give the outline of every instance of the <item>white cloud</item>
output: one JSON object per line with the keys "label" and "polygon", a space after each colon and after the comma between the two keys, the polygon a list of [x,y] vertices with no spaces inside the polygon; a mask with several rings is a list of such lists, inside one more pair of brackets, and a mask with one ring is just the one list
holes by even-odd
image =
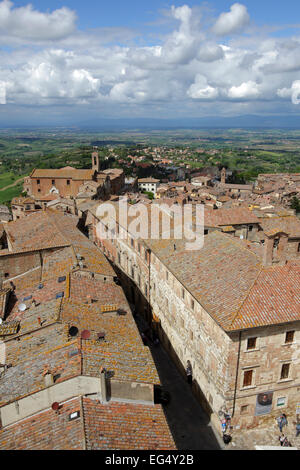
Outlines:
{"label": "white cloud", "polygon": [[187,91],[187,94],[190,98],[200,100],[208,100],[217,98],[218,94],[219,94],[218,89],[215,88],[209,85],[208,84],[206,78],[201,75],[197,75],[195,79],[195,83],[193,83]]}
{"label": "white cloud", "polygon": [[21,38],[27,40],[55,40],[63,38],[71,34],[75,30],[76,14],[72,11],[65,7],[56,10],[51,13],[42,13],[33,9],[32,4],[17,8],[13,8],[14,4],[9,0],[3,0],[0,4],[0,36]]}
{"label": "white cloud", "polygon": [[6,83],[2,81],[0,81],[0,104],[6,104]]}
{"label": "white cloud", "polygon": [[300,80],[295,80],[292,84],[291,88],[286,88],[278,89],[277,91],[277,95],[282,98],[291,98],[293,104],[296,105],[300,104],[300,97],[299,99],[300,91]]}
{"label": "white cloud", "polygon": [[231,6],[230,12],[223,13],[221,14],[213,27],[213,32],[218,35],[222,36],[233,33],[240,30],[241,28],[245,26],[249,23],[250,19],[247,9],[245,6],[239,3],[236,3]]}
{"label": "white cloud", "polygon": [[[261,108],[265,112],[281,106],[292,106],[288,99],[298,103],[299,79],[299,59],[300,37],[258,37],[254,35],[241,36],[237,34],[234,39],[218,41],[200,20],[196,10],[186,5],[169,10],[174,25],[172,30],[150,45],[131,41],[134,32],[122,31],[123,44],[115,29],[107,37],[116,39],[116,43],[106,44],[101,30],[85,31],[75,30],[75,13],[63,8],[51,13],[41,13],[28,6],[15,9],[9,0],[0,1],[0,36],[10,40],[11,49],[0,48],[0,103],[11,105],[55,106],[87,104],[96,108],[106,106],[107,111],[117,115],[122,108],[129,114],[134,110],[142,115],[154,108],[159,114],[170,115],[200,111],[212,113],[249,112]],[[248,12],[242,4],[234,4],[226,17],[226,28],[232,32],[248,22]],[[221,15],[216,23],[218,32],[225,31],[224,16]],[[58,24],[52,19],[61,14],[64,21]]]}
{"label": "white cloud", "polygon": [[258,84],[252,81],[247,81],[249,82],[245,82],[238,86],[233,86],[229,89],[228,94],[229,97],[235,99],[244,99],[255,98],[260,94]]}
{"label": "white cloud", "polygon": [[197,57],[200,61],[205,62],[211,62],[222,59],[224,56],[224,51],[222,47],[220,45],[211,43],[205,43],[200,46],[200,47],[197,54]]}

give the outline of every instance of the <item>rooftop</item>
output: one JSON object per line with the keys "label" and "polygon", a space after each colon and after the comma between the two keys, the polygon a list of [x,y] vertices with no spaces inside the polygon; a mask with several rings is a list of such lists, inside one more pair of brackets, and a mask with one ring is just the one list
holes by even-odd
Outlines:
{"label": "rooftop", "polygon": [[[204,246],[201,250],[186,251],[184,240],[176,240],[176,250],[174,250],[174,240],[147,240],[147,244],[154,253],[163,262],[190,293],[225,331],[229,331],[257,326],[268,325],[300,320],[300,308],[299,298],[300,292],[299,261],[290,262],[286,267],[275,267],[265,268],[262,264],[262,248],[245,240],[235,239],[219,231],[206,234]],[[260,303],[256,301],[259,296],[266,309],[261,309]],[[281,282],[286,274],[285,283]],[[282,289],[282,285],[286,285],[286,289]],[[287,309],[282,308],[289,305]],[[250,320],[255,317],[255,321]]]}
{"label": "rooftop", "polygon": [[[67,402],[62,404],[58,414],[51,409],[47,410],[10,427],[0,430],[0,450],[7,450],[128,450],[176,450],[175,444],[169,430],[162,408],[158,405],[150,406],[135,404],[114,403],[103,405],[97,401],[86,398],[77,397]],[[78,413],[74,419],[70,420],[70,415]]]}
{"label": "rooftop", "polygon": [[70,167],[67,167],[59,169],[34,169],[29,177],[34,178],[58,178],[78,180],[92,180],[95,173],[95,171],[90,169],[77,169]]}

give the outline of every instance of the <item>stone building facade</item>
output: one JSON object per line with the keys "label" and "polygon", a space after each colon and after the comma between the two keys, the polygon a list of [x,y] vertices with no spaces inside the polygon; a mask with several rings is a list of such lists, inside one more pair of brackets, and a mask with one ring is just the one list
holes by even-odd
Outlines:
{"label": "stone building facade", "polygon": [[124,174],[122,170],[112,170],[100,171],[99,155],[98,152],[92,152],[92,169],[76,169],[69,166],[59,169],[34,169],[30,175],[24,179],[24,191],[30,196],[37,200],[42,200],[50,195],[59,196],[63,198],[75,198],[78,194],[89,193],[91,197],[106,199],[111,193],[117,193],[124,185]]}
{"label": "stone building facade", "polygon": [[[99,232],[96,228],[101,221],[93,210],[88,217],[90,236],[112,261],[121,279],[129,300],[145,317],[183,373],[188,360],[192,365],[194,390],[209,414],[213,423],[221,430],[220,419],[228,411],[232,416],[233,430],[267,426],[274,423],[274,418],[283,410],[291,419],[296,419],[300,385],[300,281],[300,257],[298,252],[293,256],[287,257],[287,234],[280,232],[266,235],[272,241],[260,244],[238,239],[219,231],[214,231],[205,236],[204,249],[187,253],[182,240],[146,240],[136,239],[128,232],[126,240],[99,238]],[[280,249],[274,254],[274,241],[278,237]]]}

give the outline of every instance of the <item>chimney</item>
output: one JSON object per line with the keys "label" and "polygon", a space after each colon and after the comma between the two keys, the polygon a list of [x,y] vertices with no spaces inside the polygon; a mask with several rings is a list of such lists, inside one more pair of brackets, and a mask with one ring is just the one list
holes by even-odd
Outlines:
{"label": "chimney", "polygon": [[276,265],[281,266],[285,265],[287,260],[287,246],[289,235],[283,232],[276,232],[272,231],[274,232],[265,233],[265,239],[263,257],[263,265],[267,267],[268,266]]}
{"label": "chimney", "polygon": [[100,385],[101,391],[102,403],[107,403],[107,393],[106,376],[106,369],[102,367],[100,371]]}
{"label": "chimney", "polygon": [[53,374],[48,370],[47,370],[43,373],[44,379],[44,383],[45,387],[51,387],[49,386],[53,385],[54,381]]}

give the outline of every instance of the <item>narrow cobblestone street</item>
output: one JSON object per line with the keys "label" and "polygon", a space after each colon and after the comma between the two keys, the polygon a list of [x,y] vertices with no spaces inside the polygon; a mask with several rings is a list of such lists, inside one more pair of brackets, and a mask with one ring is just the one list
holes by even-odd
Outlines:
{"label": "narrow cobblestone street", "polygon": [[163,389],[169,391],[171,395],[170,403],[164,407],[164,411],[178,449],[181,450],[221,450],[220,443],[217,439],[209,423],[209,419],[199,403],[193,395],[190,385],[186,382],[161,345],[150,347],[162,384]]}

